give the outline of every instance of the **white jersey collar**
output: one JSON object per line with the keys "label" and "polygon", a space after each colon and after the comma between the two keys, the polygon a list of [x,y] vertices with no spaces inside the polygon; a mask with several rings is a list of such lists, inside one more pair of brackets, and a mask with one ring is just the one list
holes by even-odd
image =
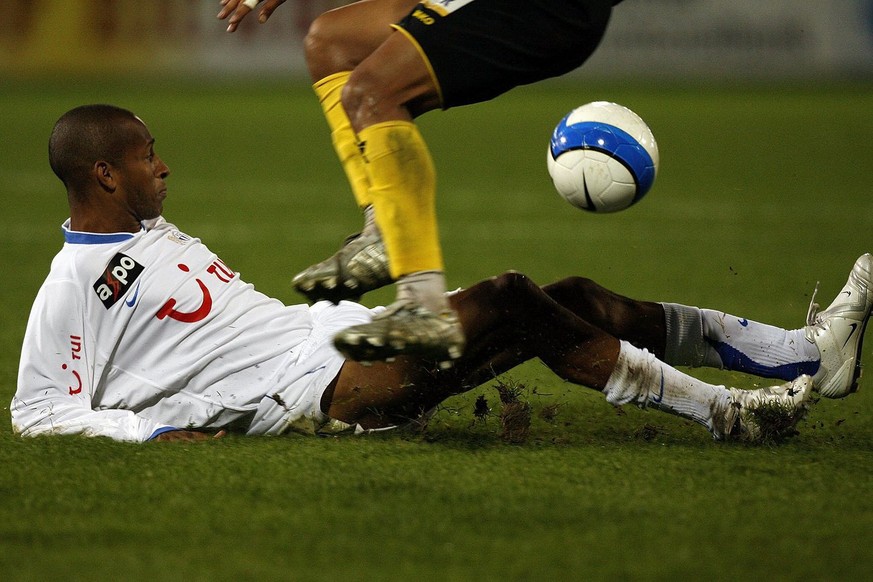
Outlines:
{"label": "white jersey collar", "polygon": [[136,233],[123,232],[115,233],[95,233],[70,230],[70,219],[68,218],[62,225],[62,229],[64,234],[65,242],[72,244],[86,244],[90,245],[97,244],[112,244],[122,242],[130,239],[134,237]]}

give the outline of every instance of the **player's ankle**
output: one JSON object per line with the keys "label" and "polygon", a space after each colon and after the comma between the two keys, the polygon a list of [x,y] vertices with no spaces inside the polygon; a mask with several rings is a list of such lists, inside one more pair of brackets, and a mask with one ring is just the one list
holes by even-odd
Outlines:
{"label": "player's ankle", "polygon": [[440,313],[450,309],[446,295],[445,277],[443,271],[421,271],[402,276],[397,282],[397,301],[410,301],[422,306],[435,313]]}

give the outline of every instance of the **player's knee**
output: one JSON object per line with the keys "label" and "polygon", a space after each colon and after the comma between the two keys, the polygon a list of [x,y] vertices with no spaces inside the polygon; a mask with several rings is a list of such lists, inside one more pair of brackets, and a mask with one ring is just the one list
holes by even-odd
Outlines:
{"label": "player's knee", "polygon": [[351,45],[344,37],[343,31],[348,27],[337,21],[339,17],[329,11],[317,17],[311,24],[304,39],[304,52],[307,65],[312,79],[317,81],[337,72],[352,70],[362,58],[352,54]]}
{"label": "player's knee", "polygon": [[381,121],[381,116],[387,111],[395,109],[397,106],[391,94],[386,92],[384,85],[377,77],[362,69],[357,69],[352,74],[343,89],[341,97],[342,104],[355,130],[359,131],[371,123]]}
{"label": "player's knee", "polygon": [[537,285],[525,274],[515,271],[508,271],[492,278],[492,282],[499,294],[503,296],[509,296],[516,297],[531,293]]}

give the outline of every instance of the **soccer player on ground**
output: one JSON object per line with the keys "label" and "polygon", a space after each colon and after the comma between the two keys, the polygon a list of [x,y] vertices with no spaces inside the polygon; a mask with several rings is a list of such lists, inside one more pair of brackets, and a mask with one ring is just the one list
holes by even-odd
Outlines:
{"label": "soccer player on ground", "polygon": [[[398,300],[368,323],[345,330],[336,337],[337,348],[349,357],[357,360],[384,359],[401,354],[417,354],[445,361],[459,357],[465,341],[459,319],[446,298],[444,269],[435,211],[436,179],[429,151],[413,120],[428,111],[488,101],[515,87],[562,75],[581,66],[599,45],[616,0],[364,0],[326,12],[316,19],[305,38],[306,60],[339,157],[364,216],[363,232],[348,238],[336,255],[297,274],[292,284],[311,300],[353,298],[396,280]],[[231,33],[258,1],[223,0],[219,18],[228,20]],[[283,0],[265,0],[258,13],[264,23]]]}
{"label": "soccer player on ground", "polygon": [[[57,121],[49,141],[50,166],[66,187],[70,216],[63,226],[65,242],[35,300],[23,342],[17,390],[10,407],[13,430],[22,435],[81,434],[133,441],[207,438],[209,431],[233,430],[251,434],[279,434],[289,431],[326,434],[393,427],[414,420],[447,398],[475,387],[536,356],[563,380],[602,391],[612,405],[633,404],[665,411],[700,423],[717,439],[743,438],[758,441],[791,431],[806,409],[813,385],[826,397],[842,397],[857,389],[862,338],[873,304],[873,255],[858,258],[841,293],[825,311],[813,312],[806,327],[790,331],[695,307],[631,300],[577,276],[541,288],[519,273],[506,273],[447,296],[470,343],[454,367],[442,368],[435,359],[407,355],[368,366],[341,356],[330,342],[336,330],[368,321],[382,311],[346,301],[287,306],[256,291],[204,245],[162,218],[169,168],[155,152],[155,141],[145,124],[130,111],[107,105],[89,105],[70,110]],[[748,391],[705,383],[676,370],[669,364],[726,368],[789,381],[785,384]]]}

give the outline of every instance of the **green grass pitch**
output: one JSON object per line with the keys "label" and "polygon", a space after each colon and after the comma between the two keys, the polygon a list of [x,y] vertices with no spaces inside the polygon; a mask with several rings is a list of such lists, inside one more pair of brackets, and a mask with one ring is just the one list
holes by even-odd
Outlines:
{"label": "green grass pitch", "polygon": [[[165,214],[187,232],[202,237],[226,262],[265,293],[298,302],[288,283],[294,272],[331,252],[360,223],[315,100],[306,84],[210,84],[159,80],[147,83],[0,82],[0,254],[3,273],[0,308],[0,569],[3,579],[371,580],[770,579],[838,580],[867,578],[873,562],[873,379],[863,378],[859,395],[816,404],[795,438],[779,446],[716,445],[700,427],[656,412],[612,409],[597,392],[560,382],[536,361],[514,370],[504,380],[521,384],[533,415],[527,442],[509,445],[499,435],[500,404],[494,382],[445,403],[424,433],[361,438],[228,438],[210,443],[131,445],[79,438],[18,439],[11,434],[7,407],[15,387],[19,348],[30,303],[61,241],[59,225],[67,216],[63,191],[47,166],[46,143],[53,122],[65,110],[85,102],[111,102],[139,112],[157,138],[157,150],[172,170]],[[792,328],[802,326],[813,287],[821,280],[820,301],[830,302],[858,254],[873,250],[873,92],[869,85],[785,86],[631,86],[583,78],[525,88],[484,105],[428,115],[420,121],[438,167],[440,223],[450,286],[463,286],[506,269],[522,270],[541,283],[579,273],[633,297],[697,304]],[[599,98],[623,103],[648,120],[659,142],[662,164],[654,188],[638,206],[620,214],[596,216],[573,209],[555,195],[545,169],[546,146],[552,127],[571,107]],[[695,370],[704,380],[751,388],[757,379],[713,370]],[[479,396],[486,398],[491,415],[473,414]],[[372,304],[391,300],[390,290],[366,298]],[[868,338],[863,357],[873,362],[873,340]]]}

